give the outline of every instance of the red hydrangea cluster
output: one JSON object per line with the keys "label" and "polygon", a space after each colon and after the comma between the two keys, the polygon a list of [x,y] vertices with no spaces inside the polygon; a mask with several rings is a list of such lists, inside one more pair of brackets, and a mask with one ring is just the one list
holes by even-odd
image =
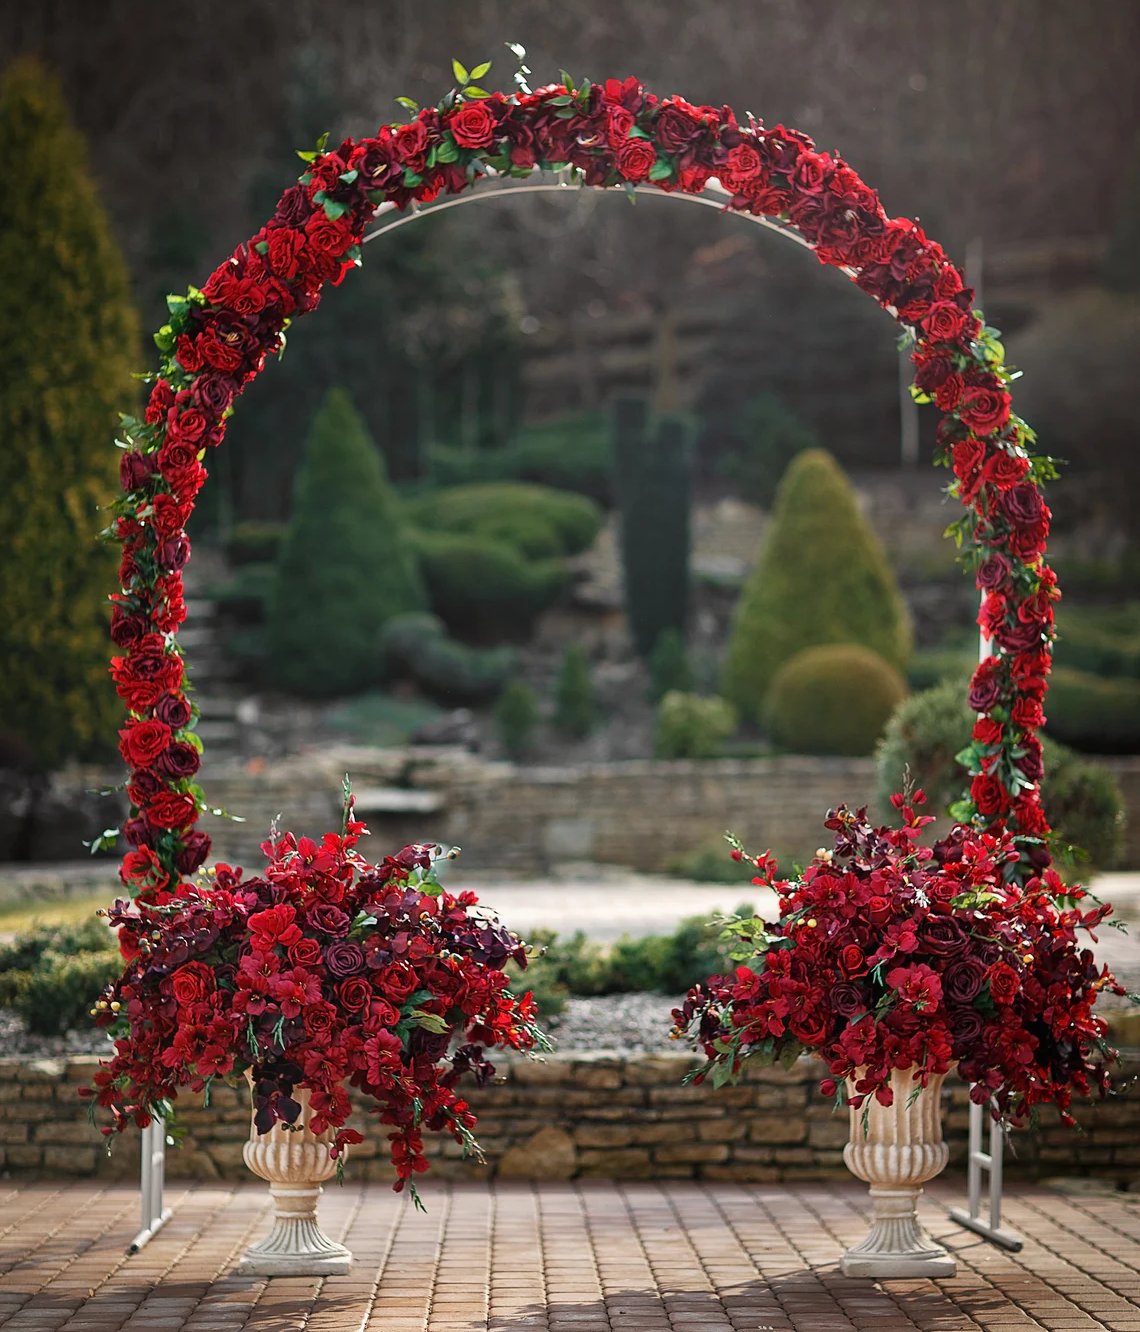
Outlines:
{"label": "red hydrangea cluster", "polygon": [[350,820],[343,835],[329,834],[319,843],[289,834],[263,845],[271,863],[259,878],[219,864],[206,887],[183,883],[163,904],[118,902],[110,913],[126,960],[125,971],[96,1005],[97,1020],[115,1039],[115,1056],[102,1064],[87,1094],[113,1114],[111,1132],[172,1114],[171,1104],[185,1087],[206,1094],[212,1081],[252,1078],[257,1129],[295,1121],[300,1110],[294,1089],[311,1088],[314,1133],[336,1129],[333,1154],[363,1138],[346,1124],[351,1110],[350,1088],[357,1089],[387,1126],[397,1190],[426,1167],[422,1132],[446,1130],[476,1155],[475,1116],[455,1087],[468,1072],[482,1085],[494,1074],[485,1049],[544,1046],[530,994],[512,995],[503,967],[511,959],[525,967],[525,948],[466,893],[444,892],[433,872],[433,848],[413,845],[373,866],[352,850],[364,826]]}
{"label": "red hydrangea cluster", "polygon": [[1107,904],[1083,910],[1084,889],[1064,886],[1051,868],[1021,884],[1016,873],[1019,852],[1010,833],[993,834],[959,824],[932,847],[921,846],[918,833],[933,820],[915,811],[925,798],[917,791],[912,798],[894,797],[903,819],[901,828],[871,827],[865,812],[838,808],[825,823],[835,834],[834,851],[820,851],[799,879],[781,880],[771,856],[756,857],[757,879],[779,893],[779,919],[733,921],[724,932],[736,969],[693,988],[675,1014],[677,1036],[693,1028],[709,1060],[692,1078],[717,1085],[736,1077],[746,1059],[791,1061],[806,1050],[818,1054],[829,1066],[820,1091],[858,1107],[871,1094],[884,1106],[892,1103],[891,1070],[913,1068],[919,1086],[956,1064],[977,1103],[994,1102],[995,1114],[1016,1125],[1042,1103],[1054,1103],[1069,1124],[1073,1094],[1106,1093],[1115,1052],[1106,1045],[1106,1022],[1093,1011],[1100,992],[1126,993],[1083,940],[1112,912]]}
{"label": "red hydrangea cluster", "polygon": [[842,158],[822,152],[801,132],[672,96],[660,99],[631,78],[572,86],[569,81],[507,95],[459,88],[402,124],[382,125],[374,136],[303,154],[308,170],[284,192],[271,219],[212,273],[202,288],[169,300],[170,320],[155,336],[162,360],[142,419],[123,418],[122,484],[125,492],[111,530],[123,551],[113,618],[114,678],[130,717],[121,735],[132,806],[122,877],[133,893],[163,891],[207,856],[209,841],[192,830],[205,801],[194,779],[198,748],[175,632],[185,616],[181,572],[191,552],[185,524],[206,475],[205,461],[223,438],[235,400],[281,345],[286,325],[317,307],[325,282],[337,283],[360,259],[360,241],[377,209],[464,191],[486,174],[525,175],[536,169],[564,169],[584,185],[700,193],[714,178],[727,192],[726,208],[767,218],[806,239],[822,262],[841,269],[914,334],[917,395],[943,411],[939,459],[953,463],[955,491],[968,508],[958,534],[986,596],[981,618],[996,653],[975,677],[970,700],[983,717],[970,755],[974,781],[958,817],[1039,837],[1048,830],[1039,801],[1041,703],[1049,667],[1055,578],[1041,560],[1050,517],[1037,485],[1050,474],[1048,461],[1030,456],[1032,433],[1010,410],[1009,375],[995,331],[984,327],[960,271],[914,221],[887,216],[876,194]]}

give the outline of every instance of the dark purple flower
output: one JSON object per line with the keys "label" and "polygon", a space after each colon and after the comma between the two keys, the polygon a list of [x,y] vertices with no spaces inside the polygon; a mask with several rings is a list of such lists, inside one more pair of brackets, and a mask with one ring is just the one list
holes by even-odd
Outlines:
{"label": "dark purple flower", "polygon": [[986,966],[977,957],[971,956],[964,958],[947,968],[943,976],[943,990],[946,1000],[952,1004],[969,1004],[980,993],[985,980]]}
{"label": "dark purple flower", "polygon": [[330,973],[338,978],[342,979],[360,972],[364,967],[364,952],[355,942],[341,940],[327,946],[324,950],[324,959]]}
{"label": "dark purple flower", "polygon": [[1046,509],[1041,494],[1032,482],[1021,482],[1002,494],[1000,502],[1002,512],[1014,527],[1023,528],[1030,528],[1041,522],[1046,516]]}
{"label": "dark purple flower", "polygon": [[194,404],[212,416],[220,418],[230,405],[235,394],[237,386],[234,380],[227,376],[216,372],[205,372],[196,376],[190,388],[191,398]]}
{"label": "dark purple flower", "polygon": [[309,909],[308,916],[310,924],[313,928],[329,935],[340,936],[347,934],[351,924],[351,919],[345,912],[335,905],[327,902],[318,902]]}
{"label": "dark purple flower", "polygon": [[168,778],[177,779],[191,776],[197,772],[200,766],[200,755],[195,747],[185,742],[174,742],[155,760],[155,770]]}
{"label": "dark purple flower", "polygon": [[191,543],[185,533],[179,533],[160,543],[156,551],[156,560],[159,567],[163,572],[170,573],[180,571],[189,560],[191,552]]}
{"label": "dark purple flower", "polygon": [[976,578],[976,584],[980,589],[995,590],[1003,586],[1009,577],[1011,568],[1009,560],[1001,553],[995,552],[982,562],[977,571]]}
{"label": "dark purple flower", "polygon": [[837,1013],[844,1017],[852,1017],[866,1011],[866,1003],[860,989],[855,985],[846,982],[842,982],[833,986],[830,991],[830,1002]]}
{"label": "dark purple flower", "polygon": [[927,921],[922,934],[921,945],[927,953],[939,957],[952,957],[965,950],[969,942],[966,933],[956,920],[949,916],[932,918]]}
{"label": "dark purple flower", "polygon": [[181,849],[176,854],[175,863],[180,874],[187,875],[193,874],[206,860],[211,846],[211,840],[207,833],[199,831],[191,831],[184,836]]}
{"label": "dark purple flower", "polygon": [[975,1044],[982,1037],[984,1030],[984,1022],[980,1013],[972,1007],[958,1007],[951,1012],[950,1023],[955,1049],[959,1054]]}
{"label": "dark purple flower", "polygon": [[168,693],[160,697],[154,708],[154,715],[156,719],[163,722],[175,731],[179,730],[184,727],[190,722],[192,715],[191,705],[184,695]]}

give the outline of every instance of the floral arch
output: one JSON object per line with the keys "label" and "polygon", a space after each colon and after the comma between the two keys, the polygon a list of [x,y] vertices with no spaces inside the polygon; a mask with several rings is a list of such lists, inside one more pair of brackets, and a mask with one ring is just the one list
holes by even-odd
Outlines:
{"label": "floral arch", "polygon": [[913,344],[914,395],[941,411],[935,462],[952,467],[951,491],[965,508],[950,530],[983,595],[979,623],[993,650],[974,673],[968,698],[978,717],[968,755],[970,790],[953,812],[963,821],[1028,837],[1024,854],[1041,866],[1048,827],[1040,802],[1042,705],[1050,667],[1056,576],[1043,559],[1050,518],[1040,486],[1055,474],[1049,459],[1032,456],[1033,432],[1011,410],[1010,381],[997,331],[984,325],[961,271],[913,220],[888,217],[875,193],[845,161],[818,151],[806,134],[672,96],[658,99],[635,78],[574,86],[569,78],[534,91],[486,94],[457,66],[459,84],[438,106],[411,110],[409,122],[381,126],[375,136],[301,154],[307,169],[282,195],[269,221],[187,296],[169,298],[170,321],[154,336],[161,358],[142,419],[122,419],[121,496],[110,531],[122,547],[119,590],[112,598],[113,677],[129,716],[119,735],[131,806],[121,878],[133,895],[158,901],[209,857],[210,837],[196,826],[208,806],[196,778],[202,748],[176,633],[185,616],[182,571],[191,554],[185,526],[240,393],[283,345],[286,326],[317,307],[325,283],[339,284],[361,261],[361,248],[375,220],[500,182],[531,177],[525,188],[588,187],[675,193],[757,220],[810,246],[820,262],[839,269],[894,317]]}

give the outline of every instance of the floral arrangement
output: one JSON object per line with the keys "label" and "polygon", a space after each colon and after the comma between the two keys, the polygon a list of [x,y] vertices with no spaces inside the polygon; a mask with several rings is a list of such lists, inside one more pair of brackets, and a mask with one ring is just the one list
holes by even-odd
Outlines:
{"label": "floral arrangement", "polygon": [[203,884],[186,884],[160,902],[118,902],[109,913],[126,959],[125,971],[96,1004],[95,1017],[114,1039],[115,1056],[102,1064],[86,1094],[113,1114],[105,1134],[172,1115],[172,1104],[184,1087],[207,1096],[213,1081],[252,1078],[256,1129],[265,1134],[276,1122],[293,1123],[301,1112],[294,1088],[311,1088],[312,1132],[334,1131],[332,1156],[363,1137],[345,1125],[351,1111],[350,1087],[372,1103],[388,1133],[397,1191],[426,1167],[422,1131],[447,1131],[478,1157],[475,1115],[454,1088],[466,1073],[484,1085],[495,1071],[484,1055],[486,1047],[545,1048],[530,994],[512,995],[503,968],[509,959],[526,966],[525,947],[477,905],[475,894],[444,892],[432,867],[439,847],[411,846],[373,866],[354,850],[365,826],[351,818],[348,805],[344,833],[315,841],[287,834],[262,844],[270,863],[260,878],[220,864]]}
{"label": "floral arrangement", "polygon": [[375,212],[465,191],[484,177],[556,170],[585,186],[699,193],[719,181],[729,210],[760,216],[803,237],[823,263],[837,267],[895,317],[914,346],[915,395],[942,411],[937,461],[953,468],[951,490],[967,509],[953,531],[985,597],[980,620],[994,651],[975,673],[969,700],[981,716],[965,759],[973,780],[955,815],[964,821],[1041,840],[1049,829],[1040,804],[1042,703],[1049,671],[1056,579],[1042,559],[1050,517],[1039,486],[1054,475],[1050,460],[1032,455],[1033,433],[1011,410],[1010,381],[998,335],[979,317],[961,272],[912,219],[888,216],[875,193],[841,157],[818,151],[806,134],[717,107],[651,94],[636,78],[576,83],[569,76],[533,91],[520,70],[512,93],[487,92],[477,84],[490,65],[455,66],[456,84],[437,105],[422,108],[400,98],[411,119],[381,126],[373,136],[303,152],[304,173],[282,193],[272,218],[211,273],[202,287],[168,299],[170,319],[154,336],[160,357],[143,416],[122,418],[122,492],[109,534],[121,544],[120,585],[112,599],[113,677],[129,716],[120,734],[131,806],[121,878],[134,896],[170,890],[208,858],[210,838],[195,826],[208,805],[196,777],[201,753],[183,659],[174,637],[185,616],[182,574],[191,552],[186,526],[213,450],[221,444],[237,398],[283,345],[288,325],[316,308],[326,283],[338,284],[361,260],[361,242]]}
{"label": "floral arrangement", "polygon": [[676,1037],[693,1029],[708,1059],[690,1079],[720,1085],[737,1077],[746,1059],[793,1062],[803,1051],[818,1054],[829,1067],[820,1091],[856,1108],[869,1097],[890,1106],[892,1070],[913,1068],[917,1089],[956,1063],[976,1103],[993,1101],[996,1116],[1020,1124],[1042,1103],[1056,1103],[1063,1121],[1072,1123],[1072,1094],[1106,1093],[1115,1052],[1106,1043],[1107,1024],[1094,1010],[1099,993],[1126,993],[1081,940],[1110,916],[1108,904],[1083,910],[1084,889],[1064,886],[1052,868],[1019,883],[1019,851],[1010,833],[988,833],[959,823],[931,847],[920,845],[919,834],[933,819],[917,812],[925,800],[919,792],[892,798],[903,819],[899,828],[872,827],[864,811],[834,810],[825,825],[835,833],[834,850],[820,850],[799,878],[781,879],[771,856],[748,857],[736,842],[734,854],[757,866],[756,880],[779,894],[779,920],[733,919],[724,931],[735,970],[694,987],[674,1015]]}

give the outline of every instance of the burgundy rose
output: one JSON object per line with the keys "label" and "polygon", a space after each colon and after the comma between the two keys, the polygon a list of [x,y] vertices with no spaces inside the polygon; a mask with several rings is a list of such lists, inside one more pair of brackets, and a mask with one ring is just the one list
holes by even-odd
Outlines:
{"label": "burgundy rose", "polygon": [[1000,553],[995,552],[982,562],[977,572],[976,583],[979,589],[992,590],[999,588],[1008,580],[1010,574],[1011,566],[1007,558]]}
{"label": "burgundy rose", "polygon": [[390,963],[378,972],[376,978],[377,984],[384,996],[399,1006],[417,989],[418,981],[415,971],[407,965],[398,963]]}
{"label": "burgundy rose", "polygon": [[346,935],[351,925],[351,918],[342,910],[333,904],[325,902],[317,902],[308,910],[308,919],[312,928],[333,936]]}
{"label": "burgundy rose", "polygon": [[797,163],[794,178],[795,189],[802,194],[817,194],[821,193],[827,180],[827,175],[832,165],[828,155],[807,151],[801,154]]}
{"label": "burgundy rose", "polygon": [[183,836],[181,849],[176,853],[175,865],[181,875],[191,875],[206,861],[211,845],[211,838],[203,831],[190,831]]}
{"label": "burgundy rose", "polygon": [[165,781],[148,768],[140,768],[131,773],[126,791],[131,803],[139,807],[145,806],[166,788]]}
{"label": "burgundy rose", "polygon": [[279,200],[274,215],[274,221],[286,227],[299,227],[305,222],[313,210],[308,194],[300,184],[287,188]]}
{"label": "burgundy rose", "polygon": [[130,492],[143,489],[156,470],[157,460],[154,455],[145,455],[137,450],[126,451],[120,460],[120,481],[122,490]]}
{"label": "burgundy rose", "polygon": [[490,147],[493,141],[495,129],[495,121],[488,107],[481,101],[465,102],[452,113],[446,124],[459,147],[469,149],[480,149]]}
{"label": "burgundy rose", "polygon": [[146,769],[170,743],[171,735],[169,726],[156,719],[131,722],[119,731],[120,741],[119,747],[124,760],[133,768]]}
{"label": "burgundy rose", "polygon": [[330,973],[339,978],[347,978],[364,970],[364,955],[362,949],[354,942],[342,940],[327,946],[324,950],[324,959]]}
{"label": "burgundy rose", "polygon": [[1014,527],[1025,529],[1032,529],[1042,522],[1047,514],[1047,508],[1036,486],[1029,482],[1021,482],[1003,493],[1000,503],[1002,512]]}
{"label": "burgundy rose", "polygon": [[200,768],[200,755],[194,746],[185,742],[174,742],[155,761],[155,770],[161,775],[175,780],[192,776]]}
{"label": "burgundy rose", "polygon": [[842,982],[833,986],[828,994],[832,1008],[842,1017],[850,1018],[866,1011],[866,1002],[860,990],[856,985],[846,982]]}
{"label": "burgundy rose", "polygon": [[364,1011],[368,1006],[372,997],[372,988],[368,981],[360,977],[351,977],[339,982],[336,987],[336,993],[339,1000],[344,1009],[351,1013],[358,1013]]}
{"label": "burgundy rose", "polygon": [[1031,781],[1035,783],[1040,781],[1044,773],[1044,769],[1041,742],[1034,736],[1028,736],[1020,743],[1025,752],[1015,760],[1016,767]]}
{"label": "burgundy rose", "polygon": [[634,182],[645,180],[655,164],[656,154],[654,147],[647,139],[630,138],[622,142],[616,153],[617,167],[627,181]]}
{"label": "burgundy rose", "polygon": [[666,152],[676,155],[682,152],[702,134],[703,127],[696,115],[695,109],[675,102],[662,106],[654,122],[654,133],[657,141]]}
{"label": "burgundy rose", "polygon": [[122,827],[122,833],[125,840],[133,847],[139,847],[151,844],[153,833],[143,817],[135,816],[125,821]]}
{"label": "burgundy rose", "polygon": [[956,1056],[961,1058],[961,1053],[968,1050],[982,1037],[984,1030],[984,1022],[980,1013],[972,1007],[956,1007],[950,1015],[950,1025],[953,1038]]}
{"label": "burgundy rose", "polygon": [[306,1031],[312,1040],[326,1044],[333,1036],[338,1024],[338,1015],[335,1006],[325,1001],[305,1006],[302,1015]]}
{"label": "burgundy rose", "polygon": [[966,325],[966,314],[955,304],[948,301],[938,301],[933,304],[922,322],[922,327],[927,337],[938,342],[953,342],[959,337]]}
{"label": "burgundy rose", "polygon": [[1003,685],[1000,673],[1001,668],[997,658],[988,658],[978,664],[972,678],[968,697],[969,705],[972,710],[979,713],[987,712],[1001,700],[1003,692]]}
{"label": "burgundy rose", "polygon": [[128,648],[139,641],[148,631],[149,625],[147,620],[143,615],[125,612],[120,606],[116,606],[112,612],[110,636],[115,645],[122,648]]}
{"label": "burgundy rose", "polygon": [[1004,390],[987,387],[977,387],[966,389],[959,412],[962,421],[972,430],[981,435],[988,435],[1002,428],[1009,421],[1011,401],[1010,395]]}
{"label": "burgundy rose", "polygon": [[959,923],[951,917],[936,917],[928,920],[922,933],[921,946],[928,953],[937,957],[953,957],[965,950],[969,942],[966,934]]}
{"label": "burgundy rose", "polygon": [[156,550],[156,562],[161,569],[166,572],[175,572],[183,568],[189,560],[191,552],[191,543],[185,533],[180,533],[160,543]]}
{"label": "burgundy rose", "polygon": [[829,1035],[831,1023],[829,1016],[820,1010],[799,1008],[794,1010],[788,1020],[789,1031],[807,1047],[817,1047],[823,1044]]}
{"label": "burgundy rose", "polygon": [[1042,639],[1042,624],[1018,621],[1011,625],[1003,624],[995,629],[993,636],[1000,646],[1014,653],[1028,650],[1039,645]]}
{"label": "burgundy rose", "polygon": [[915,386],[927,393],[931,393],[941,385],[953,372],[953,363],[949,355],[939,354],[926,357],[916,363]]}
{"label": "burgundy rose", "polygon": [[236,390],[236,385],[232,379],[222,374],[210,371],[198,375],[191,386],[191,398],[202,411],[216,418],[221,417],[231,404]]}
{"label": "burgundy rose", "polygon": [[160,698],[155,705],[154,715],[157,720],[164,723],[172,730],[182,729],[190,722],[192,715],[191,705],[182,693],[170,692]]}
{"label": "burgundy rose", "polygon": [[942,975],[944,999],[952,1004],[967,1004],[973,1001],[980,993],[986,978],[986,968],[976,957],[968,956],[950,965]]}

